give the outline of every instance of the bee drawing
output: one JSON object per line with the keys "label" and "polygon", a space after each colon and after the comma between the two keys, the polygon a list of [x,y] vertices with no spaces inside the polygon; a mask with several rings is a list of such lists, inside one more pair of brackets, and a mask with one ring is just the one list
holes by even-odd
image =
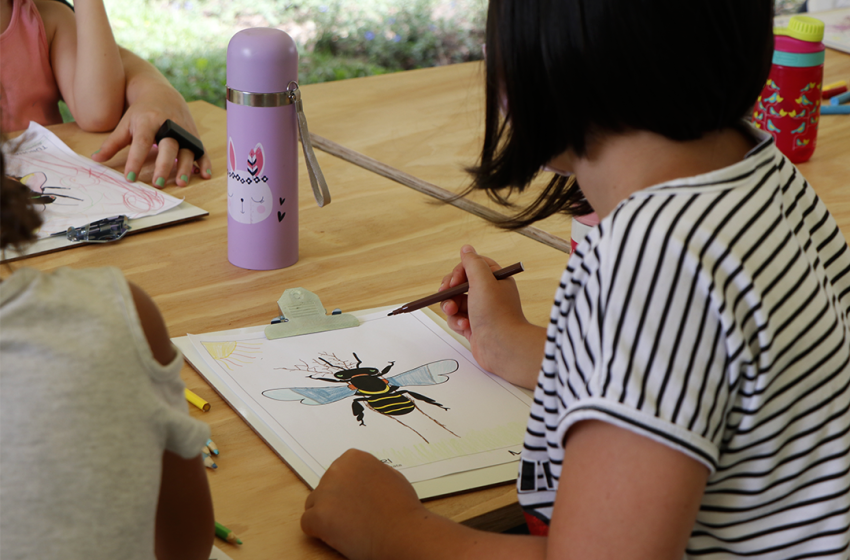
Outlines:
{"label": "bee drawing", "polygon": [[357,354],[353,353],[356,363],[353,367],[332,355],[343,366],[334,364],[324,358],[319,358],[328,372],[332,372],[333,378],[322,377],[320,371],[312,368],[279,368],[294,371],[310,371],[321,376],[309,375],[311,379],[342,385],[334,387],[302,387],[271,389],[262,392],[268,398],[283,401],[299,401],[306,406],[326,405],[354,396],[352,403],[352,413],[361,426],[365,426],[364,405],[376,413],[395,420],[414,432],[427,442],[426,438],[398,418],[416,410],[456,437],[461,437],[419,408],[414,400],[432,405],[448,411],[442,404],[420,393],[408,390],[402,387],[438,385],[449,380],[448,375],[458,369],[458,362],[452,359],[441,360],[423,365],[408,371],[384,378],[396,362],[391,361],[382,371],[372,367],[360,367],[362,363]]}

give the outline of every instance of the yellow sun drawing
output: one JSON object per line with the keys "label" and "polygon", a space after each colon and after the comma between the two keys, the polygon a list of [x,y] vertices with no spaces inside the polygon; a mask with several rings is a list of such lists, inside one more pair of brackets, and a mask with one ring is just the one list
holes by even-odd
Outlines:
{"label": "yellow sun drawing", "polygon": [[261,352],[261,342],[252,343],[248,342],[224,341],[226,342],[201,342],[212,357],[228,369],[231,370],[235,367],[242,367],[254,361]]}

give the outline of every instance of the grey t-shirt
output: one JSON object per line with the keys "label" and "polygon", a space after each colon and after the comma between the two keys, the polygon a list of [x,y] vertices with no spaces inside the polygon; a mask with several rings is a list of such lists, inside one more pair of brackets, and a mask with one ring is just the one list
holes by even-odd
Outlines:
{"label": "grey t-shirt", "polygon": [[43,558],[153,560],[155,519],[164,449],[186,458],[197,456],[209,435],[208,425],[189,417],[179,374],[183,360],[179,350],[173,362],[164,366],[155,361],[141,326],[127,282],[116,268],[74,270],[62,268],[48,275],[25,267],[0,284],[0,556],[4,560]]}

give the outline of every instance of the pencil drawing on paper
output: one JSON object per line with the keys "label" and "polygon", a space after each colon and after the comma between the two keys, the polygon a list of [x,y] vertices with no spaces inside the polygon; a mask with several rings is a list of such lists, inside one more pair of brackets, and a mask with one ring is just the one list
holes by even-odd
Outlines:
{"label": "pencil drawing on paper", "polygon": [[421,311],[410,313],[387,317],[385,312],[361,318],[359,327],[268,340],[262,330],[189,335],[206,374],[271,446],[283,456],[293,452],[311,472],[321,475],[345,450],[355,447],[398,469],[412,482],[515,461],[511,452],[521,449],[531,399],[514,386],[481,370],[468,350]]}
{"label": "pencil drawing on paper", "polygon": [[223,341],[219,342],[202,342],[203,345],[207,350],[212,358],[229,370],[236,368],[241,368],[251,363],[258,358],[261,353],[261,343],[257,342],[235,341]]}
{"label": "pencil drawing on paper", "polygon": [[[33,196],[33,203],[37,205],[42,205],[56,203],[59,205],[75,205],[83,200],[80,198],[58,192],[62,190],[69,190],[68,187],[53,186],[47,185],[48,180],[46,173],[37,171],[20,177],[12,177],[26,186],[37,196]],[[57,203],[57,199],[62,199],[58,202]]]}
{"label": "pencil drawing on paper", "polygon": [[455,372],[459,366],[457,360],[445,359],[422,365],[410,370],[386,377],[396,362],[392,361],[381,370],[373,367],[361,367],[363,361],[353,352],[356,363],[342,359],[331,353],[324,353],[311,364],[304,362],[291,368],[275,368],[293,371],[306,371],[311,373],[308,378],[341,385],[334,387],[297,387],[263,390],[263,395],[272,399],[284,401],[299,401],[303,404],[313,406],[330,404],[354,396],[351,402],[352,413],[361,426],[365,426],[365,407],[382,416],[392,419],[415,433],[428,444],[428,439],[398,417],[417,411],[455,437],[461,437],[418,406],[417,401],[448,411],[448,407],[425,395],[409,390],[403,387],[438,385],[449,380],[448,374]]}
{"label": "pencil drawing on paper", "polygon": [[124,214],[131,219],[155,215],[180,204],[180,200],[142,183],[131,183],[116,171],[76,154],[51,132],[33,122],[26,132],[19,137],[3,143],[3,152],[6,159],[6,173],[18,179],[32,190],[35,196],[34,201],[41,214],[43,223],[38,235],[42,237],[74,227],[79,227],[98,220]]}

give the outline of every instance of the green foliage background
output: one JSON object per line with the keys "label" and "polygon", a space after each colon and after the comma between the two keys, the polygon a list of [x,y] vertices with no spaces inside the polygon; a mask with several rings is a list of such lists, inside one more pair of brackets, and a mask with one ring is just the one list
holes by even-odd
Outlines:
{"label": "green foliage background", "polygon": [[303,84],[343,79],[480,59],[486,12],[486,0],[189,0],[177,1],[155,0],[104,0],[117,42],[153,63],[188,100],[202,99],[223,107],[226,78],[226,51],[229,40],[240,29],[252,27],[278,27],[290,34],[299,46],[299,81]]}
{"label": "green foliage background", "polygon": [[[304,84],[337,80],[481,59],[488,0],[104,0],[117,42],[153,63],[189,101],[202,99],[223,108],[226,79],[226,49],[229,41],[238,30],[253,27],[277,27],[291,34],[299,49],[299,83]],[[801,10],[804,0],[776,0],[776,13],[792,13]],[[66,120],[72,120],[66,106],[60,103]]]}

